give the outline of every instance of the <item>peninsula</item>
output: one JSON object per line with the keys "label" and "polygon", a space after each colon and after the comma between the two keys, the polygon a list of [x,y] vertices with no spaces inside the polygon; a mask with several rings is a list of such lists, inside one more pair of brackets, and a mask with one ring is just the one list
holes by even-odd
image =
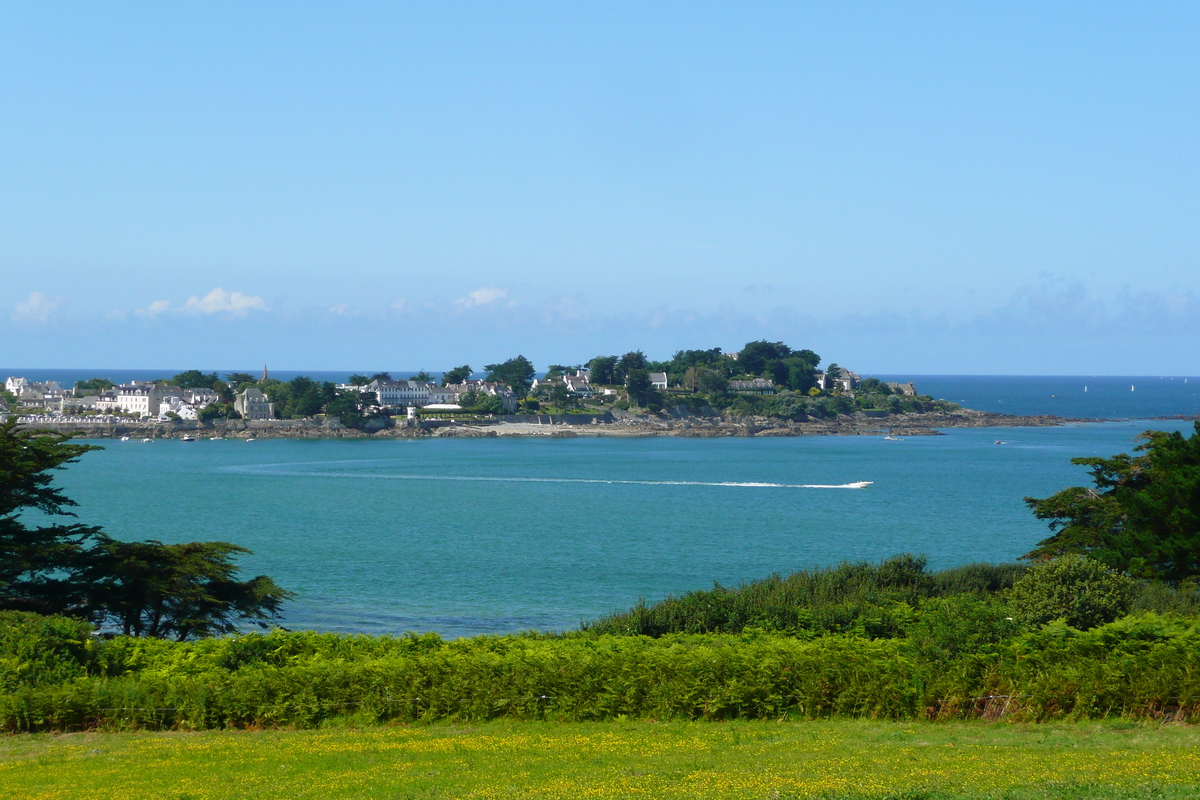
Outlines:
{"label": "peninsula", "polygon": [[1052,416],[1023,417],[971,410],[919,393],[914,383],[884,382],[823,361],[815,352],[761,339],[730,353],[719,348],[677,351],[668,361],[652,361],[641,351],[598,357],[576,365],[552,364],[541,374],[524,355],[486,366],[479,374],[467,363],[435,376],[424,371],[399,381],[386,372],[350,375],[345,383],[319,382],[301,375],[286,382],[271,378],[265,367],[260,377],[235,371],[224,376],[192,370],[155,380],[116,385],[103,378],[77,382],[70,390],[53,381],[35,383],[18,376],[8,377],[0,402],[26,426],[94,438],[215,438],[320,438],[498,436],[671,436],[936,435],[941,428],[1045,426],[1074,421]]}

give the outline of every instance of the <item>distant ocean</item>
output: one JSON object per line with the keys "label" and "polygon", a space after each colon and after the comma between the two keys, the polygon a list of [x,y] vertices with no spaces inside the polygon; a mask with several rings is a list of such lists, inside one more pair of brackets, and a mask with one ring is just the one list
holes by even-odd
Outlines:
{"label": "distant ocean", "polygon": [[[1064,417],[1098,419],[1125,419],[1200,414],[1200,378],[1181,376],[972,376],[950,375],[874,375],[882,380],[914,383],[919,393],[951,401],[972,409],[1020,415],[1052,414]],[[19,375],[35,381],[56,380],[68,387],[78,381],[101,376],[117,383],[169,377],[183,370],[9,369],[0,371],[0,377]],[[302,374],[319,381],[346,382],[351,371],[272,371],[271,377],[287,380]],[[393,378],[410,378],[415,372],[392,371]],[[259,375],[260,368],[235,370]],[[222,376],[233,370],[218,370]]]}

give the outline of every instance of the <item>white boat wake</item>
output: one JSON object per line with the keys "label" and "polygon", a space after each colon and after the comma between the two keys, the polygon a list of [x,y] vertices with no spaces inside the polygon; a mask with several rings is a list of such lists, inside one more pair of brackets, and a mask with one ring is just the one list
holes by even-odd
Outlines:
{"label": "white boat wake", "polygon": [[541,483],[664,486],[694,486],[748,488],[819,489],[863,489],[872,485],[872,481],[858,481],[841,484],[791,484],[771,482],[697,481],[602,479],[515,476],[466,476],[415,474],[387,474],[363,472],[343,472],[285,469],[286,465],[246,465],[221,468],[221,472],[279,477],[305,477],[353,479],[440,481],[515,483]]}

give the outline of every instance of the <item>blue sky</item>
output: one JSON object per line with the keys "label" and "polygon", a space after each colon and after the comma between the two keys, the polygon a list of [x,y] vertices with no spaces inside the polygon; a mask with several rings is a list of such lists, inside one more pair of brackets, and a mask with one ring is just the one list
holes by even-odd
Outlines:
{"label": "blue sky", "polygon": [[0,363],[9,367],[230,368],[267,362],[280,369],[440,369],[525,354],[541,366],[636,348],[661,358],[682,347],[736,347],[753,338],[782,339],[865,373],[1200,374],[1200,48],[1195,47],[1200,9],[1195,3],[484,4],[288,4],[9,4],[0,10]]}

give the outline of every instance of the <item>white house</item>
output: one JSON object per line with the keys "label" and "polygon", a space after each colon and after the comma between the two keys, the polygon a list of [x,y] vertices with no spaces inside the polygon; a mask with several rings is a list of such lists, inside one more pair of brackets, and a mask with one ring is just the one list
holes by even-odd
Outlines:
{"label": "white house", "polygon": [[844,369],[840,369],[837,379],[830,378],[825,372],[815,372],[814,377],[816,387],[823,391],[827,391],[837,388],[847,392],[856,389],[861,381],[861,377],[857,373]]}
{"label": "white house", "polygon": [[650,384],[652,389],[666,390],[668,383],[667,374],[664,372],[651,372],[649,375]]}
{"label": "white house", "polygon": [[590,373],[585,370],[578,370],[574,376],[564,376],[563,381],[568,391],[577,396],[584,397],[591,397],[593,392],[590,382]]}
{"label": "white house", "polygon": [[181,419],[188,420],[198,420],[198,407],[187,401],[184,397],[177,395],[167,395],[160,402],[158,419],[163,420],[168,419],[168,414],[173,413]]}

